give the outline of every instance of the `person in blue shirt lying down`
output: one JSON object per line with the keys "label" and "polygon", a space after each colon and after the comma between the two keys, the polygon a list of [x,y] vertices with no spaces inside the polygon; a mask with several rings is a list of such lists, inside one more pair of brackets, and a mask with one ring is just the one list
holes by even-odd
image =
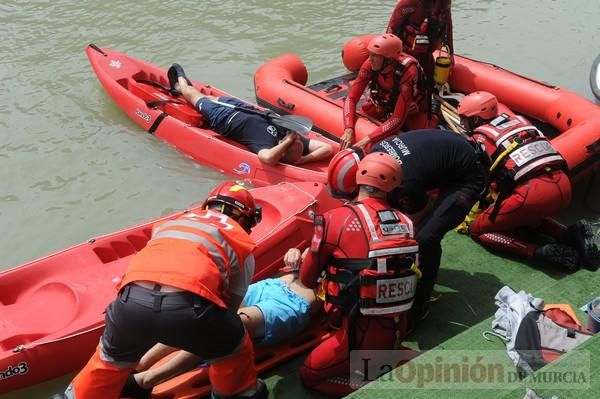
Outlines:
{"label": "person in blue shirt lying down", "polygon": [[271,165],[281,162],[293,165],[300,165],[325,159],[329,157],[333,151],[332,146],[326,142],[306,138],[295,132],[273,124],[265,116],[237,110],[222,104],[229,104],[235,107],[253,110],[258,110],[251,105],[233,97],[227,96],[216,97],[204,94],[191,85],[181,67],[177,64],[173,64],[169,71],[169,77],[174,93],[180,92],[185,99],[195,107],[197,111],[203,115],[205,122],[210,129],[221,135],[244,145],[251,151],[256,154],[262,162]]}
{"label": "person in blue shirt lying down", "polygon": [[[247,330],[255,345],[271,345],[286,341],[296,335],[306,327],[312,315],[321,309],[321,301],[317,296],[315,290],[308,288],[301,283],[298,277],[298,269],[304,256],[299,249],[292,248],[286,254],[284,258],[285,267],[280,270],[286,273],[279,277],[262,280],[250,285],[238,312]],[[144,399],[150,396],[153,387],[166,380],[196,367],[203,361],[193,354],[162,344],[158,344],[144,355],[136,369],[136,373],[130,375],[122,391],[122,396],[140,399]],[[173,358],[157,367],[151,368],[154,364],[167,355],[175,351],[179,351]]]}

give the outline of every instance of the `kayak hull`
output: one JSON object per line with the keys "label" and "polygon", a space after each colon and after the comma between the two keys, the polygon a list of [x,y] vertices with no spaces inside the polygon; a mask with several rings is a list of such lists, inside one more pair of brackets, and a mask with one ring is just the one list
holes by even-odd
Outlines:
{"label": "kayak hull", "polygon": [[[98,79],[111,98],[140,126],[147,132],[172,146],[198,163],[240,180],[247,180],[257,186],[273,184],[284,181],[313,181],[326,182],[326,172],[328,160],[297,166],[283,164],[269,165],[261,162],[256,155],[243,146],[218,134],[202,125],[202,117],[180,96],[172,96],[167,89],[169,85],[166,70],[124,54],[108,49],[91,45],[86,48],[87,56]],[[193,85],[204,94],[215,96],[229,96],[230,94],[206,84],[193,81]],[[327,142],[337,149],[337,143],[312,132],[306,137]]]}

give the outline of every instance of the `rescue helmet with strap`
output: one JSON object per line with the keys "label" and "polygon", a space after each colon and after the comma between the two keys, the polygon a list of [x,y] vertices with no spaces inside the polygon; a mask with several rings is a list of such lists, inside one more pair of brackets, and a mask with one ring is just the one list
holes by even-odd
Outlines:
{"label": "rescue helmet with strap", "polygon": [[251,193],[242,185],[236,182],[231,181],[227,181],[214,188],[209,194],[202,206],[203,208],[216,210],[230,217],[236,221],[248,232],[260,222],[262,218],[262,208],[257,205]]}
{"label": "rescue helmet with strap", "polygon": [[356,185],[365,185],[373,187],[387,193],[400,186],[402,179],[402,168],[398,161],[388,154],[383,152],[376,152],[368,154],[359,164],[356,176]]}
{"label": "rescue helmet with strap", "polygon": [[328,166],[328,187],[331,194],[336,198],[353,198],[357,192],[358,187],[356,183],[356,175],[360,161],[364,158],[364,152],[359,147],[352,147],[340,151],[333,156]]}
{"label": "rescue helmet with strap", "polygon": [[493,94],[483,91],[478,91],[469,94],[462,99],[459,104],[457,110],[459,116],[469,118],[474,117],[478,117],[484,120],[492,119],[498,115],[498,100]]}
{"label": "rescue helmet with strap", "polygon": [[377,35],[369,42],[367,49],[371,54],[380,55],[387,58],[397,59],[400,55],[402,51],[403,44],[400,38],[395,35],[390,33],[385,34]]}

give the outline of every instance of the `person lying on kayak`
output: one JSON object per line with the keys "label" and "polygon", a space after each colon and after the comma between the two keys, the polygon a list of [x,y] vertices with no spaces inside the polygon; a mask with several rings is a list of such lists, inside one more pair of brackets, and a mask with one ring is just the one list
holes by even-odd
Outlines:
{"label": "person lying on kayak", "polygon": [[[291,338],[303,330],[309,322],[311,316],[321,308],[320,303],[313,289],[306,288],[298,278],[298,268],[301,262],[301,252],[297,249],[288,251],[284,260],[286,267],[281,270],[292,271],[277,278],[272,278],[259,281],[250,285],[238,313],[252,340],[255,345],[268,345],[280,343]],[[158,344],[145,354],[136,368],[137,373],[130,375],[120,395],[135,398],[149,398],[152,388],[161,382],[187,371],[196,368],[202,359],[189,352],[182,350],[171,359],[159,367],[149,368],[165,356],[177,350],[176,348],[161,344]]]}
{"label": "person lying on kayak", "polygon": [[[179,91],[186,100],[195,106],[197,111],[202,114],[208,127],[221,135],[246,146],[251,151],[257,155],[261,162],[271,165],[281,162],[293,165],[300,165],[325,159],[331,155],[333,150],[330,144],[317,140],[310,140],[294,132],[270,123],[264,116],[236,110],[218,103],[230,104],[237,107],[252,109],[256,108],[236,98],[227,96],[216,97],[204,94],[191,85],[180,65],[174,63],[169,70],[171,87],[175,92]],[[176,81],[170,77],[175,75]]]}

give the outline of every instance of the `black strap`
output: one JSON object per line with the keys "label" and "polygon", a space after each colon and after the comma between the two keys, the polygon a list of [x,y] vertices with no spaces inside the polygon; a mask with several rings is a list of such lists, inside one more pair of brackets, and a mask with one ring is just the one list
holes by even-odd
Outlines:
{"label": "black strap", "polygon": [[349,353],[356,348],[356,335],[357,323],[356,323],[358,316],[360,307],[358,300],[351,309],[348,315],[348,353]]}
{"label": "black strap", "polygon": [[146,84],[151,86],[156,87],[166,92],[171,93],[171,90],[167,87],[163,86],[160,84],[156,82],[150,80],[142,79],[138,79],[140,80],[136,80],[136,82]]}
{"label": "black strap", "polygon": [[152,125],[148,130],[148,133],[153,134],[155,134],[154,133],[163,120],[164,118],[168,116],[169,115],[163,112],[158,116]]}
{"label": "black strap", "polygon": [[163,301],[164,294],[160,293],[161,292],[157,292],[152,296],[154,297],[153,304],[153,312],[160,312],[162,305],[162,299]]}
{"label": "black strap", "polygon": [[344,258],[333,258],[331,261],[331,265],[340,268],[346,269],[353,272],[359,272],[363,270],[369,269],[376,265],[376,259],[366,259]]}
{"label": "black strap", "polygon": [[146,103],[146,104],[149,108],[156,109],[160,106],[171,103],[174,104],[184,105],[185,104],[181,102],[176,100],[157,100],[159,101],[155,101]]}
{"label": "black strap", "polygon": [[395,106],[398,99],[399,94],[400,90],[400,82],[402,77],[408,68],[404,66],[402,62],[398,61],[398,65],[396,69],[393,73],[393,85],[386,103],[385,106],[386,113],[390,114],[393,113],[393,109]]}
{"label": "black strap", "polygon": [[494,222],[499,212],[502,202],[509,196],[510,192],[511,191],[506,191],[502,190],[499,194],[494,204],[492,211],[489,216],[489,221]]}

